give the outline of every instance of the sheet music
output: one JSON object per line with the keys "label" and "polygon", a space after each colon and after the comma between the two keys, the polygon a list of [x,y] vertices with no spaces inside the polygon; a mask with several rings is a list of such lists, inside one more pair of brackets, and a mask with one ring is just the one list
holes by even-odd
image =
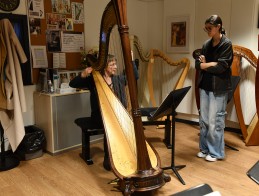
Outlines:
{"label": "sheet music", "polygon": [[62,52],[81,52],[84,47],[84,33],[82,32],[61,32],[62,48]]}
{"label": "sheet music", "polygon": [[66,68],[66,54],[64,53],[53,53],[53,68]]}
{"label": "sheet music", "polygon": [[33,68],[48,68],[48,64],[46,50],[46,46],[31,46],[32,52],[33,64]]}

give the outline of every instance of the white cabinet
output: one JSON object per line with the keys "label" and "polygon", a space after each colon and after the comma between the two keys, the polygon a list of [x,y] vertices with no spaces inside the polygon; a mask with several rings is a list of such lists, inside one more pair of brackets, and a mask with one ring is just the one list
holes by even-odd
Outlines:
{"label": "white cabinet", "polygon": [[81,146],[81,130],[74,122],[75,118],[90,116],[91,112],[90,103],[90,91],[81,91],[76,93],[66,94],[48,94],[37,92],[34,93],[34,104],[35,122],[36,126],[40,128],[44,131],[46,138],[47,142],[46,147],[47,152],[53,155],[66,150],[75,148]]}

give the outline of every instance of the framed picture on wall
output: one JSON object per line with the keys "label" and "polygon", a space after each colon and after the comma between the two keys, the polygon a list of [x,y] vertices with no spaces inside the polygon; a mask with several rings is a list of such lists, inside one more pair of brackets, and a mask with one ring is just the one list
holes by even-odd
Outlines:
{"label": "framed picture on wall", "polygon": [[67,72],[60,72],[59,75],[59,86],[62,86],[60,85],[64,83],[68,84],[69,82],[69,77]]}
{"label": "framed picture on wall", "polygon": [[170,53],[189,53],[189,16],[169,16],[168,18],[167,16],[166,27],[167,28],[166,31],[167,31],[166,36],[166,42],[167,52]]}

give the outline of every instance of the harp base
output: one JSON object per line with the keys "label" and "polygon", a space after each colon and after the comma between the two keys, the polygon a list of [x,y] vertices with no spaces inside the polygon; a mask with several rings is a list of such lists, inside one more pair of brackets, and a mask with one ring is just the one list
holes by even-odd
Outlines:
{"label": "harp base", "polygon": [[[130,177],[126,177],[122,179],[120,179],[118,183],[119,187],[119,188],[123,193],[125,196],[130,195],[134,192],[152,191],[161,187],[167,182],[169,182],[171,180],[170,176],[167,175],[163,173],[163,170],[159,169],[160,170],[156,171],[153,169],[150,170],[140,171],[141,174],[137,174],[133,175]],[[147,175],[143,175],[144,172]]]}

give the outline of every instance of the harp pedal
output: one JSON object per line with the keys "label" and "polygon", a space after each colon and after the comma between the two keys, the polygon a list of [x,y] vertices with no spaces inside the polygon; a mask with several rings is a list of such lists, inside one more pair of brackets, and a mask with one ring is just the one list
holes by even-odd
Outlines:
{"label": "harp pedal", "polygon": [[118,184],[119,180],[119,178],[115,178],[115,179],[110,181],[110,182],[107,183],[109,184]]}

